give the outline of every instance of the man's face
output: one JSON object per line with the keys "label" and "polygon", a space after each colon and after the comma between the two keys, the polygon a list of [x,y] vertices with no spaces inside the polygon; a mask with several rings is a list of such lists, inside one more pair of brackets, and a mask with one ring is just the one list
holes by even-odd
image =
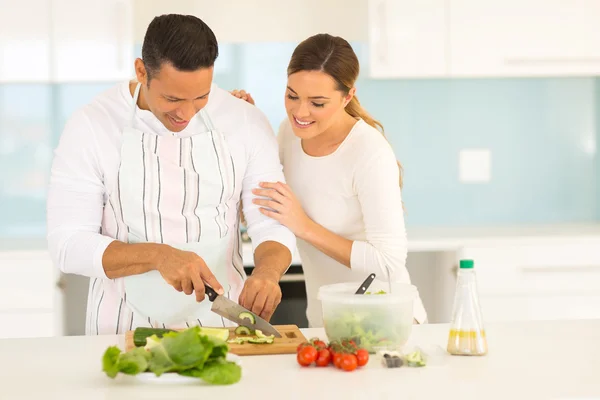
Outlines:
{"label": "man's face", "polygon": [[142,60],[137,58],[135,66],[137,78],[142,84],[142,102],[163,124],[170,132],[179,132],[186,128],[191,119],[207,104],[213,77],[213,67],[199,69],[191,72],[179,71],[169,63],[163,63],[160,69],[153,74],[148,83],[148,75]]}

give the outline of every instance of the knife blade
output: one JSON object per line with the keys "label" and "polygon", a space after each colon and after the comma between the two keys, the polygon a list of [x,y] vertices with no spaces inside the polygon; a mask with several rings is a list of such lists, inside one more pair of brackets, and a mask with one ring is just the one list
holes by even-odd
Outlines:
{"label": "knife blade", "polygon": [[[211,311],[227,319],[240,325],[243,325],[254,330],[259,330],[268,335],[273,335],[278,338],[282,337],[280,333],[270,323],[233,301],[219,294],[210,287],[205,285],[205,292],[207,296],[212,303]],[[238,316],[243,312],[247,312],[254,316],[256,322],[252,324],[250,320],[245,318],[243,319]]]}

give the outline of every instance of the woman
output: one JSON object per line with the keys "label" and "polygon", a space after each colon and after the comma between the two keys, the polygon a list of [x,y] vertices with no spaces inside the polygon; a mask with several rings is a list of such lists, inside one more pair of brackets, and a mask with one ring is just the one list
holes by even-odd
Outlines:
{"label": "woman", "polygon": [[[252,201],[262,207],[261,212],[287,226],[298,238],[297,244],[304,271],[308,302],[307,317],[311,327],[323,326],[320,302],[316,299],[319,286],[335,283],[364,280],[369,273],[376,273],[379,278],[386,280],[389,273],[393,281],[411,282],[406,266],[407,244],[401,194],[402,181],[400,167],[389,144],[377,127],[383,131],[382,125],[371,117],[361,106],[355,95],[355,83],[359,73],[359,61],[347,40],[326,34],[320,34],[308,38],[297,46],[289,62],[285,106],[288,118],[280,126],[278,136],[281,158],[287,183],[275,182],[263,182],[253,193],[259,197]],[[427,317],[421,301],[417,298],[413,314],[417,323],[423,323]],[[234,95],[253,103],[253,98],[243,91],[233,91]]]}

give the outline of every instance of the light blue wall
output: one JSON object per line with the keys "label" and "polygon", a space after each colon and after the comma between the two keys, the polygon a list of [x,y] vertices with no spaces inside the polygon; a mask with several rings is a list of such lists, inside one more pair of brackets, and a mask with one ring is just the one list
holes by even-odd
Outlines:
{"label": "light blue wall", "polygon": [[[587,222],[600,218],[597,189],[600,174],[595,146],[599,136],[600,104],[600,82],[594,78],[435,80],[375,80],[367,78],[366,47],[359,44],[353,44],[363,64],[362,77],[357,84],[359,97],[364,106],[384,124],[388,137],[405,169],[405,197],[408,225],[465,225]],[[229,47],[228,51],[237,52],[238,79],[233,87],[216,77],[217,83],[226,88],[242,87],[253,94],[260,108],[266,113],[275,129],[284,116],[283,100],[286,77],[284,71],[295,44],[256,44]],[[458,155],[461,148],[490,148],[492,156],[492,178],[489,184],[468,185],[458,182]]]}
{"label": "light blue wall", "polygon": [[[593,78],[438,80],[367,80],[366,47],[354,44],[363,66],[362,76],[357,85],[359,98],[365,107],[384,124],[388,137],[405,169],[405,199],[408,226],[442,225],[446,226],[498,224],[580,222],[600,221],[600,161],[595,149],[600,138],[600,80]],[[53,151],[65,121],[71,113],[113,83],[57,85],[22,84],[0,85],[0,236],[43,236],[45,232],[45,201],[48,175]],[[287,64],[295,43],[259,43],[244,45],[223,44],[216,68],[215,82],[225,89],[243,88],[250,91],[275,128],[284,117],[283,102]],[[492,179],[489,184],[465,185],[458,182],[458,152],[466,147],[488,147],[492,154]]]}

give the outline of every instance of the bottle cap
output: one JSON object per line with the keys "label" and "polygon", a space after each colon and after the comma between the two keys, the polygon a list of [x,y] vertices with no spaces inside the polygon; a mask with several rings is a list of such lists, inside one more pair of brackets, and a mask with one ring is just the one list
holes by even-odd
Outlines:
{"label": "bottle cap", "polygon": [[460,260],[460,268],[463,269],[472,269],[474,266],[474,262],[473,260],[469,260],[463,259],[464,260]]}

